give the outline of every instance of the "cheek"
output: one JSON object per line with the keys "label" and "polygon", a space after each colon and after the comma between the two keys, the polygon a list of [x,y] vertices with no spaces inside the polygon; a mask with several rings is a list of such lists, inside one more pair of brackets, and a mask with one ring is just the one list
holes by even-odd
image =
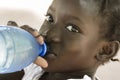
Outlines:
{"label": "cheek", "polygon": [[81,44],[80,39],[78,39],[74,38],[76,39],[72,38],[70,39],[68,39],[64,40],[63,45],[64,43],[63,47],[64,45],[64,50],[71,51],[79,50],[81,46]]}
{"label": "cheek", "polygon": [[90,38],[84,37],[81,41],[81,45],[82,47],[81,48],[85,51],[91,51],[95,49],[95,47],[97,47],[98,40],[93,39],[95,38],[92,38],[88,37]]}
{"label": "cheek", "polygon": [[61,71],[68,71],[81,70],[91,67],[93,64],[93,62],[91,58],[91,55],[87,56],[89,55],[85,55],[85,53],[77,52],[74,50],[75,51],[70,51],[63,53],[56,59],[54,64],[56,64],[55,68],[56,66],[58,71],[58,69]]}

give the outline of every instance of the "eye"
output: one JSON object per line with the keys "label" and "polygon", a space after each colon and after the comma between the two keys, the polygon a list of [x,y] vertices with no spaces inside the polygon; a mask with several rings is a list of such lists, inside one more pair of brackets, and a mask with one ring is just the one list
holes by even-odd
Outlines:
{"label": "eye", "polygon": [[46,16],[46,20],[50,23],[53,23],[54,21],[54,20],[51,14],[47,14]]}
{"label": "eye", "polygon": [[70,24],[66,26],[66,29],[71,32],[80,33],[81,32],[78,26],[77,26],[73,24]]}

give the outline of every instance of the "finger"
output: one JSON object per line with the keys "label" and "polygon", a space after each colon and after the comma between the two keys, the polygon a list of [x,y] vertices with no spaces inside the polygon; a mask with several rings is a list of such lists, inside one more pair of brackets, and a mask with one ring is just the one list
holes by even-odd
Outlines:
{"label": "finger", "polygon": [[44,44],[44,38],[41,36],[40,36],[36,38],[37,40],[40,44]]}
{"label": "finger", "polygon": [[34,31],[34,33],[33,34],[39,43],[42,44],[44,43],[44,38],[40,35],[38,31]]}
{"label": "finger", "polygon": [[47,62],[44,58],[40,57],[37,57],[37,58],[34,63],[38,65],[39,66],[44,67],[42,68],[47,68],[48,67],[48,63]]}
{"label": "finger", "polygon": [[14,21],[8,21],[7,25],[10,26],[14,26],[18,27],[18,24]]}
{"label": "finger", "polygon": [[27,25],[24,25],[19,27],[27,31],[32,34],[34,34],[32,33],[36,30]]}
{"label": "finger", "polygon": [[31,33],[37,40],[40,44],[43,44],[44,42],[44,40],[42,36],[41,37],[38,31],[28,26],[29,25],[23,25],[25,26],[21,26],[21,28]]}

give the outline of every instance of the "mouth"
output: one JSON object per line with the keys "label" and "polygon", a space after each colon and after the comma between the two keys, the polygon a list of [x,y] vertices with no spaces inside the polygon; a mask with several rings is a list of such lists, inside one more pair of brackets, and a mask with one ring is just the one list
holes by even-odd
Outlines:
{"label": "mouth", "polygon": [[57,55],[55,52],[51,51],[47,51],[46,55],[43,57],[46,59],[54,59],[58,56]]}

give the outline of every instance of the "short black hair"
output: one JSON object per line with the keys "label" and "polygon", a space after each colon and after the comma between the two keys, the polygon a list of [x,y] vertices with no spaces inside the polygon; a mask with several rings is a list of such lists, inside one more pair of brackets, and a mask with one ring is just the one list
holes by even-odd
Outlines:
{"label": "short black hair", "polygon": [[98,0],[101,1],[101,6],[99,10],[99,13],[102,18],[102,25],[101,23],[102,28],[101,29],[105,32],[101,32],[103,33],[103,37],[108,40],[111,41],[119,41],[120,43],[120,0]]}

